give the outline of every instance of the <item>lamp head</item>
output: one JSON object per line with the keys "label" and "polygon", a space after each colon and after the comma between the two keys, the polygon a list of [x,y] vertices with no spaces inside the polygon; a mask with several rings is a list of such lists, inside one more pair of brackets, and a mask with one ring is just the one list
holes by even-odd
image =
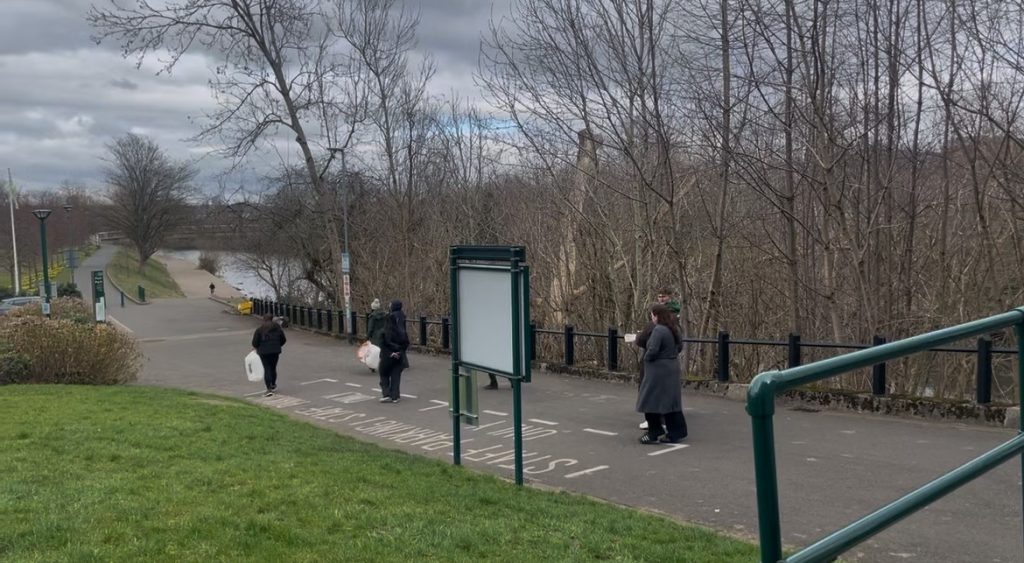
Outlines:
{"label": "lamp head", "polygon": [[37,209],[32,212],[35,217],[41,221],[43,221],[53,212],[49,209]]}

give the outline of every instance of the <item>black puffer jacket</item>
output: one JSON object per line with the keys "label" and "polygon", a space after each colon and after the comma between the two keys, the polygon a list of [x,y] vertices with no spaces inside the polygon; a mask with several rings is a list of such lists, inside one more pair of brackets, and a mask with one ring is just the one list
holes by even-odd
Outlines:
{"label": "black puffer jacket", "polygon": [[277,354],[282,353],[282,348],[287,340],[284,332],[278,323],[273,322],[268,330],[262,326],[255,331],[252,340],[252,347],[257,350],[258,355]]}

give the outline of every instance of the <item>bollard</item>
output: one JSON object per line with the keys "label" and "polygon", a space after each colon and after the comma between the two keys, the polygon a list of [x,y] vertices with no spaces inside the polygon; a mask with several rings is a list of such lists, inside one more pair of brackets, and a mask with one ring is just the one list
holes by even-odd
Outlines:
{"label": "bollard", "polygon": [[618,370],[618,330],[614,327],[609,327],[608,331],[607,354],[607,369],[614,372]]}
{"label": "bollard", "polygon": [[788,337],[788,367],[791,368],[801,366],[801,336],[797,333],[790,333]]}
{"label": "bollard", "polygon": [[565,365],[569,366],[574,365],[574,342],[575,328],[571,325],[565,325],[564,330],[564,359]]}
{"label": "bollard", "polygon": [[728,382],[730,377],[730,337],[728,331],[720,330],[717,337],[717,362],[716,379],[720,382]]}
{"label": "bollard", "polygon": [[450,346],[450,321],[449,317],[445,316],[441,320],[442,324],[441,341],[442,349],[448,350]]}
{"label": "bollard", "polygon": [[991,337],[979,337],[977,341],[977,360],[976,383],[976,402],[980,405],[985,405],[991,403],[992,373],[992,342]]}
{"label": "bollard", "polygon": [[531,362],[536,360],[537,338],[538,335],[537,330],[537,326],[535,322],[530,322],[530,337],[529,348]]}
{"label": "bollard", "polygon": [[[882,396],[886,394],[886,363],[883,362],[872,366],[872,394],[875,396]],[[875,334],[872,341],[872,346],[878,346],[886,343],[886,338]]]}
{"label": "bollard", "polygon": [[419,318],[419,346],[427,346],[427,317],[422,315]]}
{"label": "bollard", "polygon": [[145,302],[146,300],[145,287],[139,283],[138,288],[138,295],[140,302]]}

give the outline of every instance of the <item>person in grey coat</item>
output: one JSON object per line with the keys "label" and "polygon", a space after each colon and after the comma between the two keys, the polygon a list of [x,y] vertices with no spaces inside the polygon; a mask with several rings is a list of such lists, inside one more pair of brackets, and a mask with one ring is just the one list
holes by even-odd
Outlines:
{"label": "person in grey coat", "polygon": [[679,357],[682,341],[677,327],[673,320],[670,308],[660,304],[652,308],[652,320],[655,324],[647,343],[643,360],[644,364],[644,377],[639,389],[636,410],[643,413],[648,424],[648,431],[639,439],[643,444],[676,443],[687,437],[687,425],[682,411],[681,394],[681,371]]}

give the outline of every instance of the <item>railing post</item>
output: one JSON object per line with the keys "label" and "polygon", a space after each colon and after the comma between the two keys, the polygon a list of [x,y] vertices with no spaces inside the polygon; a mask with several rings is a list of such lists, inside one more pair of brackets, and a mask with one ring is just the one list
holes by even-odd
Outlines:
{"label": "railing post", "polygon": [[316,309],[317,329],[322,331],[324,327],[323,318],[323,311],[319,307]]}
{"label": "railing post", "polygon": [[326,313],[326,332],[329,334],[333,332],[333,325],[334,313],[333,309],[329,308],[325,311]]}
{"label": "railing post", "polygon": [[976,402],[980,405],[986,405],[991,403],[992,371],[992,342],[991,338],[987,336],[977,338],[977,360],[976,383]]}
{"label": "railing post", "polygon": [[788,337],[788,367],[791,368],[800,366],[802,361],[801,356],[801,336],[797,333],[790,333]]}
{"label": "railing post", "polygon": [[450,346],[450,321],[449,317],[445,316],[441,318],[441,346],[443,350],[448,350]]}
{"label": "railing post", "polygon": [[419,346],[427,346],[427,317],[422,314],[419,318]]}
{"label": "railing post", "polygon": [[531,338],[530,339],[530,357],[531,361],[535,361],[537,359],[536,355],[537,345],[537,326],[535,322],[531,322],[530,325]]}
{"label": "railing post", "polygon": [[314,307],[308,307],[307,310],[308,325],[311,329],[315,328],[315,311],[316,311]]}
{"label": "railing post", "polygon": [[564,330],[564,359],[565,365],[569,366],[574,365],[574,341],[575,329],[573,325],[565,325]]}
{"label": "railing post", "polygon": [[350,314],[350,324],[348,328],[349,339],[350,343],[356,336],[358,329],[358,317],[357,312],[353,310]]}
{"label": "railing post", "polygon": [[607,356],[607,369],[610,371],[618,371],[618,331],[616,327],[611,327],[608,329]]}
{"label": "railing post", "polygon": [[[872,394],[875,396],[882,396],[886,394],[886,363],[883,362],[872,366]],[[873,346],[878,346],[886,343],[886,338],[875,334],[872,342]]]}
{"label": "railing post", "polygon": [[728,331],[720,330],[717,336],[717,355],[718,363],[716,373],[717,382],[728,382],[730,378],[730,337]]}
{"label": "railing post", "polygon": [[781,528],[774,440],[773,419],[772,414],[760,414],[752,417],[755,477],[761,559],[761,563],[778,563],[782,558]]}

